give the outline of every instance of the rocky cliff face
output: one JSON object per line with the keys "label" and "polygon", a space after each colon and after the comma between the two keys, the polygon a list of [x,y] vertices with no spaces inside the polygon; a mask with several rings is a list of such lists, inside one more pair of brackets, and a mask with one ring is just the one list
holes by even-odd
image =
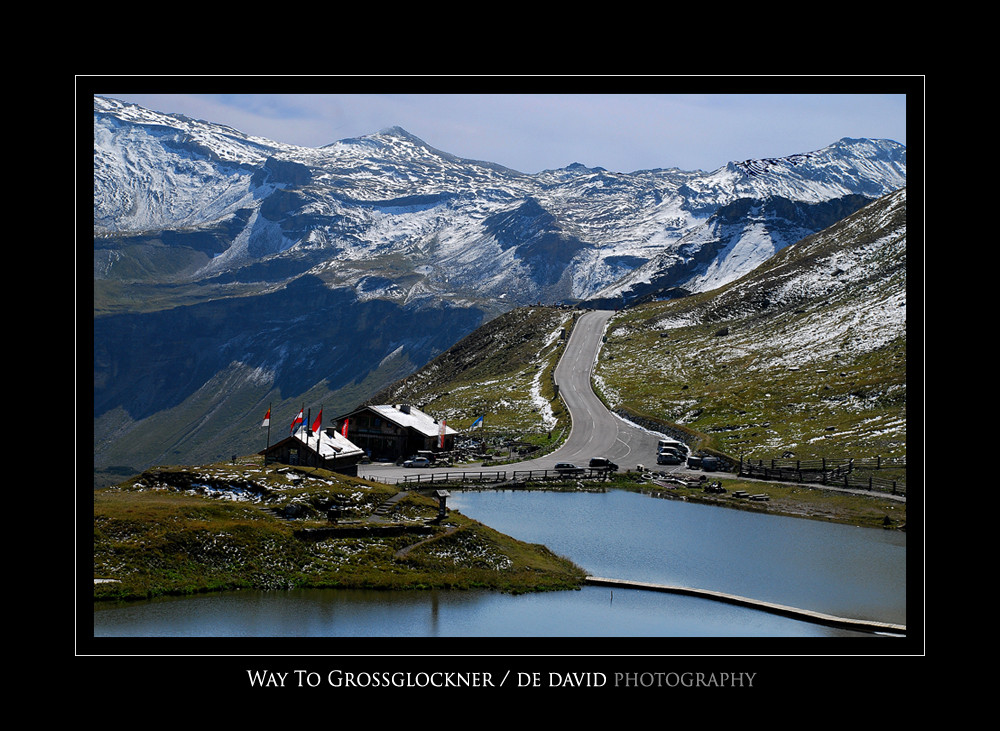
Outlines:
{"label": "rocky cliff face", "polygon": [[764,199],[741,198],[717,208],[707,221],[678,240],[676,244],[639,266],[587,300],[591,306],[620,307],[655,298],[667,299],[687,293],[710,290],[724,285],[751,271],[785,247],[826,228],[870,203],[870,199],[862,195],[850,195],[822,202],[803,202],[776,196]]}

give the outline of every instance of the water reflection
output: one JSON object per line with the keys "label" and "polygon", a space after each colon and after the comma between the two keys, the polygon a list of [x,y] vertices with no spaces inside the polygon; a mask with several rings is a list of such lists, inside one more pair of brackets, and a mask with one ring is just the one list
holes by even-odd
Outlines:
{"label": "water reflection", "polygon": [[285,592],[238,592],[116,606],[100,606],[95,611],[95,637],[114,637],[450,637],[808,637],[857,635],[852,633],[705,600],[641,591],[588,587],[579,591],[510,596],[481,591],[366,592],[362,591],[300,590]]}

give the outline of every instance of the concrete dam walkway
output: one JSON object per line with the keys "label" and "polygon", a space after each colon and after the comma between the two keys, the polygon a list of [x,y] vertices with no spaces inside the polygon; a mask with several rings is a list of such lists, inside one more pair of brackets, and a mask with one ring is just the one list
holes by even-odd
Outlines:
{"label": "concrete dam walkway", "polygon": [[666,592],[691,596],[743,606],[792,618],[839,628],[867,632],[879,632],[896,635],[905,635],[907,626],[868,620],[837,617],[821,613],[709,590],[600,577],[588,576],[585,580],[588,585]]}

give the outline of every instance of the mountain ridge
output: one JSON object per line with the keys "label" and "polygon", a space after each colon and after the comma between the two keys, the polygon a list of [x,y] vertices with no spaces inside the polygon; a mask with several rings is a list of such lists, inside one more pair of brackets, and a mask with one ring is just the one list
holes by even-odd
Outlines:
{"label": "mountain ridge", "polygon": [[[214,224],[240,216],[246,222],[230,249],[205,272],[219,271],[231,259],[231,266],[296,249],[323,248],[345,260],[366,259],[403,244],[421,246],[436,240],[442,259],[429,265],[459,270],[463,296],[480,293],[470,284],[481,277],[468,269],[487,270],[514,292],[522,270],[478,228],[490,217],[515,210],[524,200],[533,199],[554,217],[566,233],[584,243],[573,258],[574,268],[588,276],[574,276],[568,290],[531,286],[519,303],[566,298],[586,299],[627,273],[620,256],[649,260],[704,222],[718,207],[740,198],[782,197],[811,202],[860,193],[873,198],[905,184],[905,148],[890,142],[836,143],[821,151],[769,161],[770,175],[749,175],[747,160],[707,174],[658,169],[630,175],[576,165],[528,176],[502,167],[465,160],[438,151],[398,127],[377,135],[336,142],[321,148],[300,148],[238,135],[233,130],[188,120],[170,134],[165,127],[170,115],[148,115],[132,105],[116,106],[95,98],[95,129],[107,131],[106,119],[135,124],[127,138],[130,155],[116,154],[106,133],[95,144],[95,237]],[[823,176],[807,181],[800,166],[782,163],[797,157],[818,161]],[[309,173],[297,181],[273,175],[276,166],[289,164]],[[834,166],[835,150],[858,149],[857,161]],[[138,132],[154,124],[157,134],[150,137]],[[176,174],[167,177],[162,171],[167,162]],[[380,155],[373,156],[369,145],[378,143]],[[167,157],[155,166],[157,149]],[[142,156],[132,152],[136,147],[150,152]],[[213,173],[211,162],[221,161]]]}

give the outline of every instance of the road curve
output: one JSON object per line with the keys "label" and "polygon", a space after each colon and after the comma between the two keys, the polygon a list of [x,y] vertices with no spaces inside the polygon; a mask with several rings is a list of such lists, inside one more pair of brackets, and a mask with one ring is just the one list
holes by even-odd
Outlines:
{"label": "road curve", "polygon": [[[633,426],[610,413],[592,390],[591,377],[594,363],[600,348],[607,324],[614,313],[608,310],[591,310],[581,315],[574,326],[564,352],[555,370],[555,378],[560,394],[571,415],[572,427],[570,435],[559,449],[545,456],[495,468],[486,468],[484,472],[551,469],[558,462],[570,462],[585,468],[592,457],[606,457],[617,463],[621,470],[634,469],[640,464],[655,466],[657,435]],[[418,470],[388,465],[367,465],[358,473],[366,476],[395,478],[443,471],[439,469]],[[457,468],[448,471],[470,471],[469,468]]]}
{"label": "road curve", "polygon": [[655,464],[657,435],[635,427],[610,413],[593,391],[591,379],[594,365],[608,322],[614,313],[606,310],[587,311],[578,319],[565,352],[555,370],[555,379],[572,419],[572,432],[562,447],[550,456],[552,462],[569,461],[585,467],[591,458],[601,456],[613,459],[622,469],[633,468],[638,464]]}

